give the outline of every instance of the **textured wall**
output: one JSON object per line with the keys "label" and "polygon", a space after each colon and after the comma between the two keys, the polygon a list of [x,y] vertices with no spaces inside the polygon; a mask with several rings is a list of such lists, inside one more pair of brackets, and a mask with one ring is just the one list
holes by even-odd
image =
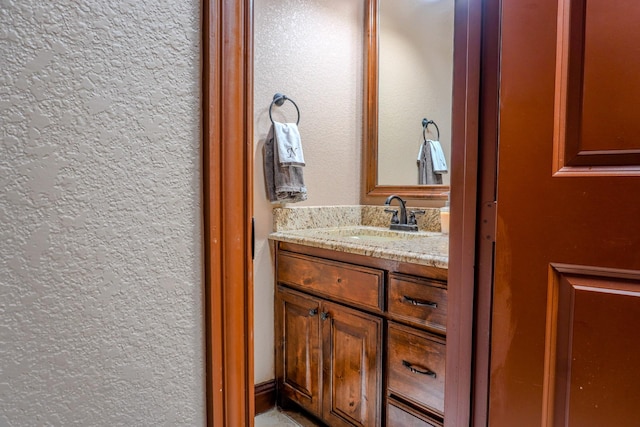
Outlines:
{"label": "textured wall", "polygon": [[199,72],[200,1],[0,0],[0,314],[0,426],[57,425],[151,426],[204,424],[203,314],[201,261]]}
{"label": "textured wall", "polygon": [[[362,137],[363,48],[364,2],[360,0],[255,0],[254,5],[255,11],[254,116],[255,178],[254,183],[256,228],[255,291],[255,379],[257,383],[274,378],[273,339],[273,262],[267,238],[272,229],[272,204],[266,199],[262,163],[262,149],[270,124],[268,109],[274,93],[281,92],[291,97],[300,108],[301,118],[299,126],[307,165],[304,170],[309,200],[295,205],[324,205],[359,204],[360,188],[360,160]],[[273,118],[282,121],[295,121],[295,108],[287,101],[282,107],[274,107]]]}

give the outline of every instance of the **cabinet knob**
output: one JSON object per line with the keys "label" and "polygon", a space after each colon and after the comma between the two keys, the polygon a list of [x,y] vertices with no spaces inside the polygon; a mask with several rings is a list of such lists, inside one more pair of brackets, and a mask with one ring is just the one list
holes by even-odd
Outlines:
{"label": "cabinet knob", "polygon": [[318,312],[318,309],[316,308],[309,310],[309,316],[311,317],[315,316]]}
{"label": "cabinet knob", "polygon": [[323,320],[323,321],[329,318],[330,316],[329,312],[322,312],[320,316],[321,320]]}

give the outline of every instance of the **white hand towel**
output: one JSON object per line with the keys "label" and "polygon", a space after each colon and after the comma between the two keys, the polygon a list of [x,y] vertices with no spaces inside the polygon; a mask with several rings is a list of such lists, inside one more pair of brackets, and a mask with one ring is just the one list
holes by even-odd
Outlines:
{"label": "white hand towel", "polygon": [[440,142],[432,140],[428,140],[431,153],[431,157],[433,164],[433,172],[439,174],[448,173],[448,169],[445,157]]}
{"label": "white hand towel", "polygon": [[275,137],[279,158],[280,166],[298,166],[303,167],[305,164],[299,130],[295,123],[284,123],[274,122]]}

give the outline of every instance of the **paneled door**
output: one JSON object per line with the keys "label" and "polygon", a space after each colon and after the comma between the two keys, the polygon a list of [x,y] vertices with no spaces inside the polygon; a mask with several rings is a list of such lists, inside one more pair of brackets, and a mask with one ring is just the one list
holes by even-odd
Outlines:
{"label": "paneled door", "polygon": [[329,302],[323,302],[321,317],[323,365],[323,418],[331,427],[348,426],[359,426],[376,427],[381,425],[382,368],[382,319],[353,309]]}
{"label": "paneled door", "polygon": [[276,296],[276,352],[279,363],[276,363],[276,377],[280,394],[297,403],[315,416],[321,416],[321,400],[320,396],[322,379],[320,338],[320,303],[319,299],[289,290],[278,285]]}
{"label": "paneled door", "polygon": [[636,0],[529,0],[502,2],[502,21],[498,190],[495,277],[493,296],[489,418],[489,426],[617,426],[640,426],[640,3]]}

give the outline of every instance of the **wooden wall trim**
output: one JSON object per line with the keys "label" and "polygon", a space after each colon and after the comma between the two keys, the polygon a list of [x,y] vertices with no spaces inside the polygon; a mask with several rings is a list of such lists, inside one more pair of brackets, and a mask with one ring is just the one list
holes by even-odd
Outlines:
{"label": "wooden wall trim", "polygon": [[203,128],[203,200],[205,301],[207,426],[252,426],[254,417],[253,350],[253,289],[250,238],[252,207],[252,164],[253,154],[252,131],[252,4],[250,0],[204,0],[202,12],[203,20],[202,112]]}
{"label": "wooden wall trim", "polygon": [[255,397],[255,415],[266,412],[275,407],[276,403],[276,381],[277,380],[274,379],[255,385],[255,389],[254,393]]}
{"label": "wooden wall trim", "polygon": [[220,146],[213,143],[219,140],[219,131],[220,127],[219,112],[220,105],[214,101],[220,84],[220,72],[219,47],[220,31],[217,21],[219,2],[204,0],[202,13],[203,51],[202,76],[202,110],[203,200],[204,268],[205,302],[206,364],[206,392],[207,426],[224,424],[223,363],[223,353],[222,302],[219,288],[218,277],[212,278],[213,274],[220,269],[219,260],[220,246],[212,243],[220,240],[220,204],[214,197],[215,191],[220,188],[220,176],[214,172],[213,165],[219,162]]}
{"label": "wooden wall trim", "polygon": [[462,0],[456,1],[455,22],[455,31],[454,73],[452,154],[451,199],[451,225],[449,257],[449,282],[448,287],[449,307],[447,325],[447,337],[445,399],[445,427],[457,427],[470,425],[474,297],[475,291],[475,260],[477,197],[479,119],[482,10],[482,0]]}

